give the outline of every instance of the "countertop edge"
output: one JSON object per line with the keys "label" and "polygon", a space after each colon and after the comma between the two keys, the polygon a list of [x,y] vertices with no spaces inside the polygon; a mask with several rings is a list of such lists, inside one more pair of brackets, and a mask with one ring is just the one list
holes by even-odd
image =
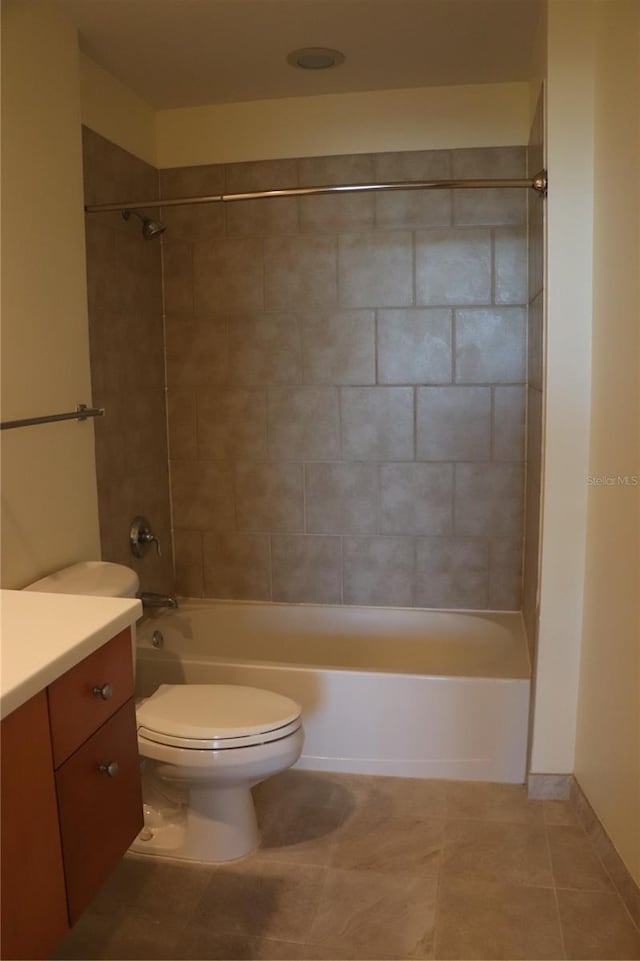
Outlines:
{"label": "countertop edge", "polygon": [[142,605],[138,599],[121,599],[127,606],[123,610],[106,618],[102,623],[62,652],[58,654],[9,688],[0,692],[0,720],[4,719],[66,672],[75,666],[124,629],[133,626],[142,613]]}

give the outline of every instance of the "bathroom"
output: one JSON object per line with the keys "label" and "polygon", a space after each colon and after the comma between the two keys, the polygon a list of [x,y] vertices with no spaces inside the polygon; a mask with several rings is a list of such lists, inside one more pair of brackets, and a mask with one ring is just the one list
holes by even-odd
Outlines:
{"label": "bathroom", "polygon": [[[175,3],[107,2],[21,0],[3,6],[5,129],[3,240],[3,421],[72,410],[79,401],[106,411],[94,420],[2,432],[2,588],[13,592],[74,563],[101,558],[134,569],[142,591],[178,599],[179,608],[151,608],[138,628],[137,693],[147,697],[161,684],[246,684],[301,703],[306,746],[294,769],[266,781],[254,792],[263,841],[259,854],[215,869],[127,856],[59,947],[57,957],[638,957],[639,838],[637,525],[638,521],[638,229],[637,8],[629,2],[381,2],[196,2],[182,22]],[[547,197],[529,187],[376,191],[152,207],[166,199],[351,184],[478,179],[529,180],[548,169]],[[290,50],[324,43],[346,57],[328,70],[306,71],[285,62]],[[128,535],[134,517],[144,515],[156,540],[135,558]],[[444,638],[425,670],[420,634],[428,628]],[[166,229],[148,240],[137,217],[120,213],[127,203]],[[473,660],[490,624],[494,634],[486,666]],[[223,73],[205,69],[207,54],[227,64]],[[84,212],[83,205],[114,204],[112,212]]]}

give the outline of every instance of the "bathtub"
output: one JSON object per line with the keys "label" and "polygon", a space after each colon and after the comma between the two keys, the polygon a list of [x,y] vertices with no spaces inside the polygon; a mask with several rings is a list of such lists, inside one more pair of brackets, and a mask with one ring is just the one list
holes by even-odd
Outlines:
{"label": "bathtub", "polygon": [[[530,668],[521,614],[515,613],[460,612],[202,600],[181,600],[179,610],[157,612],[144,618],[137,630],[137,695],[148,696],[162,683],[233,683],[270,689],[295,699],[303,706],[305,748],[297,767],[317,770],[429,778],[472,779],[519,783],[524,780],[529,706]],[[161,648],[153,645],[154,632],[161,632]]]}

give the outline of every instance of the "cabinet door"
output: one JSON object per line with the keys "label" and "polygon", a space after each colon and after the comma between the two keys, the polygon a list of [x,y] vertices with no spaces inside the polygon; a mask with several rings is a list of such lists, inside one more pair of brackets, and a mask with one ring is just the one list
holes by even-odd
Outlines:
{"label": "cabinet door", "polygon": [[1,753],[1,869],[2,957],[6,959],[39,959],[48,957],[68,929],[64,876],[59,831],[46,693],[42,691],[6,717],[0,727]]}
{"label": "cabinet door", "polygon": [[116,865],[142,827],[143,817],[134,701],[132,698],[55,772],[70,919],[73,924],[91,900],[109,873]]}

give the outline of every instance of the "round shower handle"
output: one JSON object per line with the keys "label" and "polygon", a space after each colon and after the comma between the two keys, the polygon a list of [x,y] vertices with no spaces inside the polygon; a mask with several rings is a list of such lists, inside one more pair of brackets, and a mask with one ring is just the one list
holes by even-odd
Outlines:
{"label": "round shower handle", "polygon": [[152,531],[149,522],[143,515],[137,515],[131,523],[129,537],[132,554],[136,557],[143,557],[151,543],[155,543],[158,556],[162,556],[159,538]]}
{"label": "round shower handle", "polygon": [[111,778],[115,778],[119,773],[119,765],[115,760],[110,762],[106,762],[99,765],[99,772]]}
{"label": "round shower handle", "polygon": [[98,697],[105,701],[111,699],[113,692],[112,685],[109,683],[105,683],[105,684],[98,686],[93,687],[92,692],[95,697]]}

